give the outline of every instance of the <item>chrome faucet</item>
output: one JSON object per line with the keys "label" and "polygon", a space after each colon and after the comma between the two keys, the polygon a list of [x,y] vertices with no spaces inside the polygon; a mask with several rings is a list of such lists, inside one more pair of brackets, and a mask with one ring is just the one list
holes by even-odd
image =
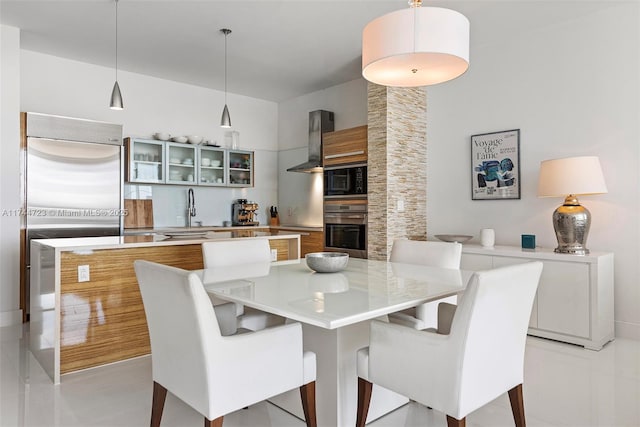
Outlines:
{"label": "chrome faucet", "polygon": [[187,227],[191,227],[191,219],[196,216],[195,199],[194,192],[192,188],[189,188],[188,193],[188,201],[187,222]]}

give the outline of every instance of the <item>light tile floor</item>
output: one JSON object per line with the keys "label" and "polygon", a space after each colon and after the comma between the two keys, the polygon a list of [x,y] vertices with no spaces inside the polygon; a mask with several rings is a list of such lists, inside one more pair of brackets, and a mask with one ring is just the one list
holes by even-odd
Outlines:
{"label": "light tile floor", "polygon": [[[149,425],[151,390],[150,358],[145,357],[65,376],[61,385],[54,386],[27,349],[27,334],[19,327],[0,328],[0,426],[76,426],[133,427]],[[527,344],[524,395],[528,426],[640,426],[640,342],[619,338],[597,353],[574,346],[530,337]],[[303,427],[303,422],[274,406],[264,402],[224,417],[224,427]],[[446,426],[444,415],[415,403],[411,403],[368,425],[376,427],[429,426]],[[506,394],[468,416],[467,426],[514,426]],[[202,426],[203,417],[169,394],[165,407],[162,427]]]}

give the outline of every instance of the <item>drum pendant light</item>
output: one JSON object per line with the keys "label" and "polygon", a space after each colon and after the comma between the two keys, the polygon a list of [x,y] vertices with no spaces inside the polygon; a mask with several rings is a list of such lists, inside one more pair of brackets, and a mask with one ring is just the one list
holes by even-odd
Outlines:
{"label": "drum pendant light", "polygon": [[224,62],[225,66],[224,79],[225,101],[224,109],[223,110],[220,125],[223,128],[231,128],[231,121],[229,112],[227,104],[227,35],[233,32],[229,29],[224,28],[219,31],[224,34],[225,38],[225,58]]}
{"label": "drum pendant light", "polygon": [[110,105],[110,108],[116,110],[123,110],[123,102],[122,97],[117,78],[118,66],[118,0],[115,0],[116,25],[115,30],[115,72],[116,76],[115,83],[112,90]]}
{"label": "drum pendant light", "polygon": [[421,7],[422,0],[409,0],[410,8],[396,11],[377,18],[367,24],[363,31],[362,54],[362,74],[365,79],[378,85],[401,87],[416,87],[436,84],[456,78],[467,71],[469,64],[469,21],[465,16],[453,10],[436,7]]}

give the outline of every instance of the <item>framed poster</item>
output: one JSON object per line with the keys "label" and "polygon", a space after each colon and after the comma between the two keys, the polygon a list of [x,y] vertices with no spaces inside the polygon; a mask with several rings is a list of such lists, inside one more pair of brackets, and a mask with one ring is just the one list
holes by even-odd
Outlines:
{"label": "framed poster", "polygon": [[520,129],[475,135],[471,135],[472,200],[489,200],[520,199],[520,158],[519,153]]}

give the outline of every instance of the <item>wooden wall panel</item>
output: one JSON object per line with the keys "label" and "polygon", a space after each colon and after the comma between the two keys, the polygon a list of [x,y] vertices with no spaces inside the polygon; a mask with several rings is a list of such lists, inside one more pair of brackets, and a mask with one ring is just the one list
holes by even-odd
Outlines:
{"label": "wooden wall panel", "polygon": [[[62,252],[60,263],[61,299],[60,303],[61,323],[60,370],[62,374],[149,354],[150,345],[144,309],[133,266],[135,260],[142,259],[190,270],[203,269],[201,244],[96,250],[85,253]],[[298,257],[297,239],[270,239],[270,247],[278,249],[278,261]],[[86,282],[77,282],[79,265],[89,265],[90,280]]]}
{"label": "wooden wall panel", "polygon": [[277,249],[277,261],[281,261],[290,259],[290,253],[289,255],[290,247],[290,241],[285,239],[269,239],[270,249]]}
{"label": "wooden wall panel", "polygon": [[[124,249],[96,250],[86,254],[67,252],[61,254],[61,374],[148,354],[150,351],[149,337],[142,301],[133,267],[133,260],[143,259],[190,270],[203,268],[201,249],[199,244],[192,245],[166,246]],[[77,279],[77,269],[79,265],[89,265],[91,281],[79,283]]]}

